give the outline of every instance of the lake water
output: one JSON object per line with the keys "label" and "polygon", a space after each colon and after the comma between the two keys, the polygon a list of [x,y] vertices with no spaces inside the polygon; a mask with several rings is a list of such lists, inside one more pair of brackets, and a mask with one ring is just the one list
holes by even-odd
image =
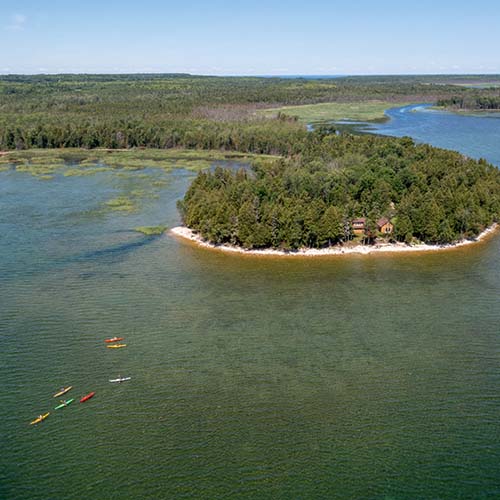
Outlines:
{"label": "lake water", "polygon": [[487,113],[480,115],[470,115],[456,114],[432,109],[430,105],[420,104],[390,109],[385,113],[389,118],[388,122],[369,126],[366,130],[381,134],[401,137],[406,135],[412,137],[419,142],[423,142],[447,149],[457,150],[476,159],[483,158],[500,167],[500,113]]}
{"label": "lake water", "polygon": [[[138,225],[179,224],[175,203],[183,194],[194,175],[181,169],[168,172],[149,169],[135,172],[103,172],[83,177],[56,176],[46,181],[15,171],[0,172],[0,422],[2,450],[0,457],[0,495],[1,499],[314,498],[497,498],[500,494],[500,265],[500,238],[497,234],[481,244],[443,253],[290,259],[228,255],[191,246],[167,235],[147,238],[130,230]],[[96,390],[95,398],[54,411],[54,393],[62,384],[75,386],[68,396],[77,398]],[[139,192],[137,212],[110,211],[106,200]],[[123,335],[129,347],[117,350],[105,349],[103,338]],[[461,148],[469,154],[484,135],[465,134]],[[51,410],[49,418],[37,427],[28,424],[36,415]],[[107,382],[119,374],[133,379],[120,385]],[[409,118],[428,114],[408,113]]]}

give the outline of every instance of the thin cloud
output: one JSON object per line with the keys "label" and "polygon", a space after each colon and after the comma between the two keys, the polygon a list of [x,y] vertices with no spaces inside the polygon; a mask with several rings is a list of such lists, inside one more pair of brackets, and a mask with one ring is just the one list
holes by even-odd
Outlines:
{"label": "thin cloud", "polygon": [[10,20],[10,24],[5,27],[9,31],[17,32],[19,31],[23,31],[25,27],[27,19],[26,15],[20,14],[15,14],[11,16]]}

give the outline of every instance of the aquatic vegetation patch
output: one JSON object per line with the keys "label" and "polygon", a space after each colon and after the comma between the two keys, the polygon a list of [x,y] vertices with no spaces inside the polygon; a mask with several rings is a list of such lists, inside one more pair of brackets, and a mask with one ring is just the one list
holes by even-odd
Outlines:
{"label": "aquatic vegetation patch", "polygon": [[18,172],[24,172],[36,177],[45,177],[45,181],[49,175],[51,179],[56,171],[64,166],[63,164],[55,164],[51,163],[43,164],[37,164],[24,163],[20,164],[15,164],[15,170]]}
{"label": "aquatic vegetation patch", "polygon": [[88,168],[84,169],[78,168],[71,168],[65,171],[63,174],[65,177],[78,176],[87,176],[96,174],[102,172],[110,171],[111,169],[107,167],[97,167],[95,168]]}
{"label": "aquatic vegetation patch", "polygon": [[146,195],[146,193],[144,189],[135,189],[131,191],[130,190],[130,195],[134,197],[142,197]]}
{"label": "aquatic vegetation patch", "polygon": [[123,212],[135,212],[140,208],[142,200],[159,199],[159,190],[168,184],[168,180],[161,177],[175,169],[183,169],[195,172],[209,169],[217,162],[229,161],[256,162],[280,158],[272,155],[255,155],[232,152],[172,149],[168,150],[152,149],[115,150],[51,149],[10,151],[0,157],[0,165],[6,170],[13,167],[16,171],[32,175],[42,180],[52,180],[57,173],[65,178],[89,176],[104,172],[112,172],[112,176],[118,179],[128,179],[125,187],[122,181],[115,196],[102,204],[100,210],[104,213],[109,210]]}
{"label": "aquatic vegetation patch", "polygon": [[138,208],[136,203],[131,198],[124,196],[120,196],[109,200],[105,203],[110,209],[118,211],[134,211]]}
{"label": "aquatic vegetation patch", "polygon": [[159,179],[158,180],[154,180],[152,183],[152,186],[160,188],[162,188],[169,184],[168,183],[167,180]]}
{"label": "aquatic vegetation patch", "polygon": [[182,168],[186,170],[195,171],[199,171],[210,168],[213,162],[214,161],[200,159],[194,160],[196,159],[180,159],[174,161],[173,164],[168,167],[168,169],[178,168]]}
{"label": "aquatic vegetation patch", "polygon": [[73,220],[77,223],[84,221],[91,221],[97,219],[101,219],[105,217],[109,207],[103,206],[97,206],[99,207],[88,208],[81,210],[76,210],[66,215],[66,220]]}
{"label": "aquatic vegetation patch", "polygon": [[167,228],[166,226],[160,225],[158,226],[139,226],[134,228],[134,231],[139,232],[147,236],[151,236],[160,235],[164,233]]}
{"label": "aquatic vegetation patch", "polygon": [[238,160],[242,162],[250,162],[258,158],[279,158],[279,156],[250,154],[235,152],[227,152],[216,150],[159,149],[133,149],[125,150],[62,148],[60,149],[36,149],[16,151],[10,151],[0,157],[0,164],[15,164],[24,168],[26,172],[36,175],[35,171],[49,165],[53,168],[62,168],[67,166],[84,168],[89,167],[104,167],[127,170],[141,170],[148,167],[161,168],[168,171],[177,168],[181,168],[196,171],[208,168],[216,161]]}
{"label": "aquatic vegetation patch", "polygon": [[78,165],[82,167],[90,166],[94,166],[93,167],[102,165],[102,163],[98,158],[94,157],[89,157],[87,158],[82,160],[78,162]]}

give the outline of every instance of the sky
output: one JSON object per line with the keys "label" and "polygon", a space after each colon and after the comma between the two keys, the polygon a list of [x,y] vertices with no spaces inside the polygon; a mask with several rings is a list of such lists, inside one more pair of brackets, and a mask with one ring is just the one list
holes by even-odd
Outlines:
{"label": "sky", "polygon": [[429,74],[500,73],[500,0],[417,0],[306,0],[268,1],[130,0],[0,0],[0,74],[71,73],[168,73],[176,72],[218,75],[284,75]]}

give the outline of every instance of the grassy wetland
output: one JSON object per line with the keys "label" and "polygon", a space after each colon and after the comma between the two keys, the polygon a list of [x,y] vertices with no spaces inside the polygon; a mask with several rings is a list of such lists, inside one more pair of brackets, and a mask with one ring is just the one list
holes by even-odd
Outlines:
{"label": "grassy wetland", "polygon": [[176,168],[182,168],[187,170],[196,171],[208,168],[216,161],[240,161],[244,163],[258,159],[273,159],[273,155],[259,155],[234,152],[176,149],[165,150],[161,149],[130,149],[124,150],[65,148],[56,149],[36,149],[5,152],[0,158],[0,167],[4,170],[11,168],[37,176],[45,176],[60,172],[66,176],[81,176],[94,174],[111,169],[120,170],[142,170],[148,168],[158,168],[166,171]]}
{"label": "grassy wetland", "polygon": [[335,103],[323,103],[284,107],[267,109],[261,112],[265,117],[277,117],[281,115],[296,117],[300,122],[307,123],[330,121],[380,121],[386,119],[385,111],[389,108],[404,106],[412,103],[409,102],[371,101],[359,101],[361,102]]}

